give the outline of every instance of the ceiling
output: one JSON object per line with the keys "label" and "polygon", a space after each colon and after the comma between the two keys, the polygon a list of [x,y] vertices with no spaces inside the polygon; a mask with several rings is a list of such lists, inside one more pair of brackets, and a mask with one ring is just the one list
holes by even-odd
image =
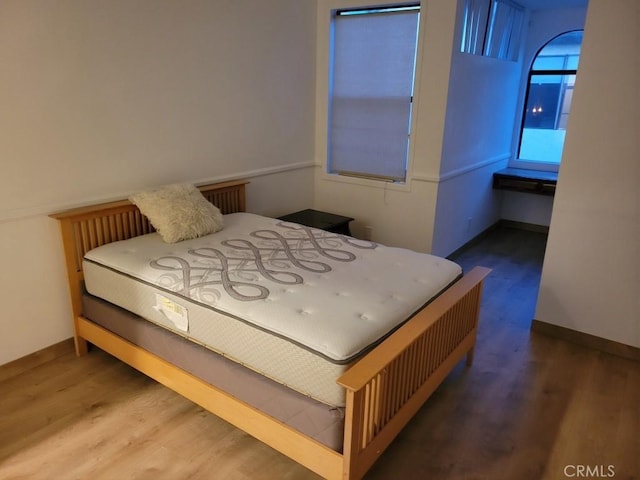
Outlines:
{"label": "ceiling", "polygon": [[515,2],[525,7],[530,10],[538,10],[559,8],[580,7],[586,7],[588,4],[588,0],[515,0]]}

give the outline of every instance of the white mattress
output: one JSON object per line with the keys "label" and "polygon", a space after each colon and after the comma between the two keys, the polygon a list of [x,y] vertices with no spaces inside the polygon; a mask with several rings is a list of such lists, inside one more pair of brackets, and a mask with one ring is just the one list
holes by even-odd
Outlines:
{"label": "white mattress", "polygon": [[89,292],[227,356],[269,377],[328,404],[343,406],[345,392],[334,382],[361,353],[372,347],[462,274],[459,266],[445,259],[398,248],[389,247],[252,214],[237,213],[225,216],[223,230],[208,236],[167,245],[156,233],[106,245],[86,253],[84,265],[85,283]]}

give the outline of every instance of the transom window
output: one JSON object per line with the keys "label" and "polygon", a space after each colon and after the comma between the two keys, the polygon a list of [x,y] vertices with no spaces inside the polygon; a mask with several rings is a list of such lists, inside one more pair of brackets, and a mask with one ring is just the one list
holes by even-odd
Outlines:
{"label": "transom window", "polygon": [[496,58],[502,60],[517,61],[519,54],[521,36],[524,18],[524,8],[509,0],[465,0],[463,15],[460,52]]}
{"label": "transom window", "polygon": [[567,123],[570,112],[574,87],[579,61],[583,30],[578,30],[559,35],[543,46],[536,56],[530,69],[522,121],[518,158],[522,161],[559,164],[561,160]]}

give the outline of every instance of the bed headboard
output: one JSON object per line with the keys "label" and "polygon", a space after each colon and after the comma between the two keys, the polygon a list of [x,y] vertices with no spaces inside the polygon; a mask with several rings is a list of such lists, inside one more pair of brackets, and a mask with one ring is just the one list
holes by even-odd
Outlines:
{"label": "bed headboard", "polygon": [[[116,241],[122,240],[153,232],[154,228],[145,216],[141,214],[138,208],[128,200],[121,200],[112,202],[86,206],[49,215],[60,222],[67,261],[72,260],[71,264],[73,271],[81,271],[83,257],[86,252],[96,247]],[[216,206],[225,214],[245,211],[245,186],[248,181],[234,181],[207,185],[199,187],[205,198]]]}
{"label": "bed headboard", "polygon": [[[83,276],[82,267],[82,260],[86,252],[99,246],[153,232],[154,229],[146,217],[140,213],[137,207],[128,200],[123,200],[86,206],[49,215],[60,222],[61,233],[69,283],[74,318],[80,314]],[[200,186],[199,189],[207,200],[217,206],[223,214],[242,212],[246,210],[245,185],[249,182],[242,180]]]}

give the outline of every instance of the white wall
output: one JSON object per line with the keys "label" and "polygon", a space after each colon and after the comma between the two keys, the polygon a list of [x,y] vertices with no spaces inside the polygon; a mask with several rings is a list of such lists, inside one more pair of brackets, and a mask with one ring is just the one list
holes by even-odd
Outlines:
{"label": "white wall", "polygon": [[[558,35],[567,31],[583,29],[586,15],[587,7],[577,7],[573,8],[556,8],[548,10],[539,10],[531,12],[528,25],[523,54],[522,75],[523,80],[519,93],[519,98],[517,107],[518,115],[513,125],[513,143],[512,148],[515,156],[518,151],[518,143],[521,119],[526,91],[526,79],[533,60],[535,56],[542,46]],[[538,195],[515,192],[503,191],[500,215],[503,219],[545,226],[550,226],[553,198]],[[511,162],[511,166],[522,168],[543,168],[540,164],[529,163],[525,164]]]}
{"label": "white wall", "polygon": [[438,191],[436,217],[433,229],[434,235],[432,253],[441,256],[448,256],[497,222],[500,218],[500,195],[492,187],[492,176],[495,171],[506,166],[507,159],[503,157],[499,162],[491,159],[485,165],[471,165],[470,170],[462,174],[446,178],[439,183]]}
{"label": "white wall", "polygon": [[522,68],[520,62],[505,61],[478,55],[460,53],[458,39],[461,33],[464,2],[459,0],[447,104],[438,196],[432,253],[447,256],[500,219],[500,193],[492,190],[492,172],[505,167],[511,155],[512,134],[509,127],[516,121],[516,108]]}
{"label": "white wall", "polygon": [[635,0],[590,0],[587,16],[579,74],[576,85],[555,202],[535,319],[640,348],[640,183],[639,111],[640,59],[637,48],[640,43],[640,4]]}
{"label": "white wall", "polygon": [[313,205],[315,49],[315,3],[295,0],[184,1],[166,0],[58,0],[5,0],[0,3],[0,106],[0,248],[2,312],[0,319],[0,365],[71,336],[68,303],[57,226],[46,214],[66,207],[125,196],[141,188],[178,181],[202,182],[249,176],[248,209],[275,216]]}
{"label": "white wall", "polygon": [[500,192],[501,199],[500,214],[500,218],[507,220],[546,227],[550,226],[554,197],[542,195],[504,190]]}
{"label": "white wall", "polygon": [[315,20],[313,5],[291,0],[226,2],[158,0],[129,1],[71,0],[52,2],[41,0],[11,0],[0,3],[0,46],[4,70],[0,80],[3,110],[0,126],[5,178],[0,198],[3,213],[54,204],[83,202],[88,198],[121,194],[144,186],[183,180],[199,180],[216,175],[311,162],[313,95],[308,95],[314,83]]}

